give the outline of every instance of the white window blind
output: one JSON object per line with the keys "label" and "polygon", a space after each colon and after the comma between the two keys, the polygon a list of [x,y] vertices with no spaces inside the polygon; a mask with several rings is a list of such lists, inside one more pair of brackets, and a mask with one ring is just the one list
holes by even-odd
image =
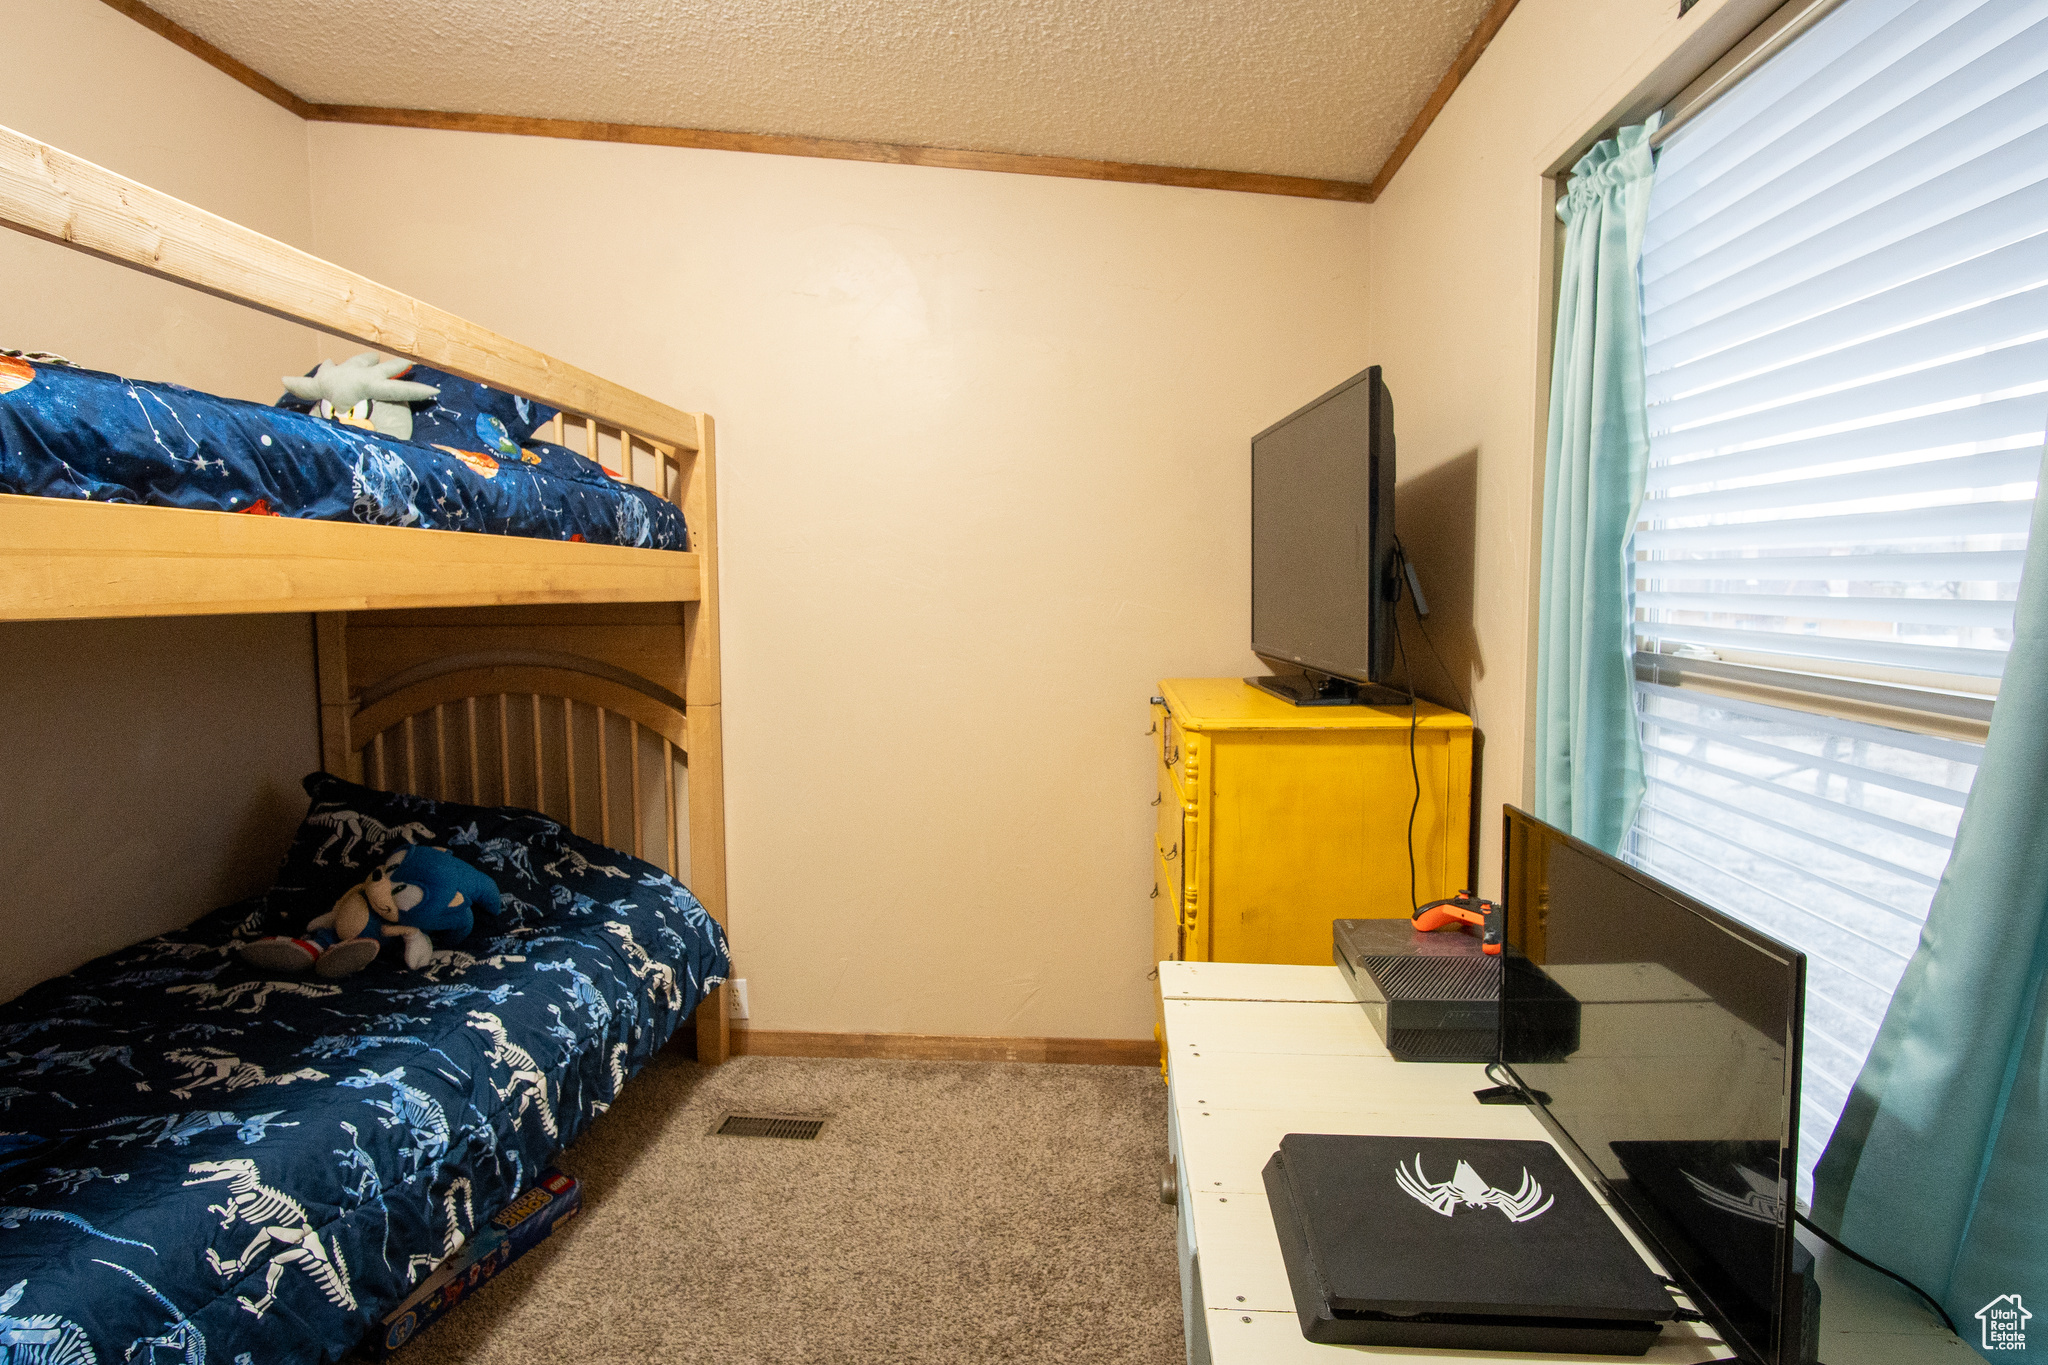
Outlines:
{"label": "white window blind", "polygon": [[[1795,692],[1813,675],[1886,680],[1892,704],[1906,685],[1994,695],[2006,655],[2048,416],[2048,0],[1850,0],[1679,130],[1661,151],[1642,263],[1651,447],[1647,493],[1634,541],[1638,649],[1772,669]],[[1956,740],[1661,685],[1647,667],[1639,691],[1649,788],[1627,853],[1643,867],[1806,951],[1811,965],[1801,1151],[1802,1194],[1923,923],[1982,749]]]}
{"label": "white window blind", "polygon": [[1642,638],[1735,656],[1794,656],[1812,667],[1846,663],[1964,678],[1997,678],[2010,645],[2012,610],[2048,414],[2048,0],[1852,0],[1685,127],[1662,149],[1642,262],[1652,448],[1636,600]]}
{"label": "white window blind", "polygon": [[1830,1135],[1914,947],[1949,851],[1981,753],[1979,745],[1645,683],[1639,684],[1648,790],[1625,852],[1631,862],[1808,954],[1808,974],[1799,1171],[1802,1197],[1810,1197],[1811,1169]]}

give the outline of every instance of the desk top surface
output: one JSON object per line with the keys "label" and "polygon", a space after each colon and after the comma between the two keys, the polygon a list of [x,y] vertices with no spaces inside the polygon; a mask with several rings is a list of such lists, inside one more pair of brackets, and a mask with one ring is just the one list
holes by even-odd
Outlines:
{"label": "desk top surface", "polygon": [[[1184,1201],[1200,1263],[1203,1307],[1214,1365],[1368,1358],[1386,1365],[1501,1362],[1502,1354],[1322,1346],[1302,1338],[1260,1174],[1285,1132],[1550,1139],[1538,1120],[1525,1107],[1477,1105],[1471,1093],[1490,1084],[1478,1064],[1405,1063],[1392,1059],[1334,967],[1209,963],[1161,963],[1171,1108]],[[1819,1269],[1823,1295],[1822,1360],[1831,1364],[1900,1365],[1975,1360],[1972,1350],[1934,1324],[1904,1290],[1822,1248]],[[1686,1365],[1726,1358],[1729,1351],[1705,1325],[1671,1324],[1645,1360],[1656,1365]],[[1544,1355],[1544,1361],[1615,1361],[1617,1357]],[[1654,1265],[1655,1259],[1617,1216],[1617,1225]]]}

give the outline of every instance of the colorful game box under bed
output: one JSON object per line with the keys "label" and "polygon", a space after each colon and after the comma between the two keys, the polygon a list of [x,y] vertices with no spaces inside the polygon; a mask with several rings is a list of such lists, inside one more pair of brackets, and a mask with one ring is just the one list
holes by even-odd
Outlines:
{"label": "colorful game box under bed", "polygon": [[470,532],[683,551],[690,545],[681,509],[653,492],[613,478],[598,464],[564,447],[528,439],[555,411],[420,365],[407,377],[439,386],[440,400],[414,404],[417,425],[410,440],[285,407],[227,399],[170,384],[134,381],[39,357],[0,356],[0,493]]}
{"label": "colorful game box under bed", "polygon": [[[543,815],[380,793],[320,774],[306,781],[314,801],[271,891],[36,987],[0,1009],[0,1359],[45,1365],[174,1360],[190,1365],[333,1361],[347,1353],[439,1263],[541,1173],[660,1048],[729,966],[724,934],[689,891],[655,866],[576,836]],[[392,950],[354,977],[266,976],[242,964],[236,945],[269,934],[294,934],[399,847],[441,847],[488,874],[500,889],[505,913],[415,972]]]}

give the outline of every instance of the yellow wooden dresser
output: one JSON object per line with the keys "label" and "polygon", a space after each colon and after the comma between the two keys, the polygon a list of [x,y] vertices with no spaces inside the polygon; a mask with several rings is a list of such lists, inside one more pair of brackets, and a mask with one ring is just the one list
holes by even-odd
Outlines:
{"label": "yellow wooden dresser", "polygon": [[1415,880],[1411,897],[1407,840],[1417,783],[1410,764],[1409,707],[1297,707],[1234,679],[1167,679],[1153,705],[1158,778],[1153,960],[1329,964],[1334,919],[1406,916],[1416,903],[1451,895],[1467,886],[1472,738],[1470,717],[1418,701],[1413,761],[1422,797],[1414,821]]}

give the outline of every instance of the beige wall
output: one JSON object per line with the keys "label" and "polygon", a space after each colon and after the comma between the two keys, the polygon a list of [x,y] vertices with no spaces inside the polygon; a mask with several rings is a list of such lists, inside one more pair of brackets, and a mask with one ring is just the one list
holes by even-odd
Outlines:
{"label": "beige wall", "polygon": [[[309,622],[300,617],[0,626],[0,864],[9,870],[0,893],[0,999],[97,954],[186,922],[196,913],[264,886],[303,803],[296,779],[316,764]],[[6,79],[0,82],[0,122],[287,240],[304,243],[310,222],[304,131],[299,121],[94,0],[11,0],[6,9]],[[55,350],[85,365],[269,400],[278,374],[305,368],[316,349],[306,330],[26,237],[0,231],[0,346]]]}
{"label": "beige wall", "polygon": [[[1574,138],[1607,125],[1651,66],[1676,46],[1693,74],[1748,25],[1733,3],[1705,0],[1682,22],[1674,0],[1523,0],[1371,212],[1373,346],[1396,400],[1402,473],[1399,513],[1404,541],[1421,565],[1436,613],[1429,624],[1484,737],[1478,828],[1482,888],[1498,891],[1501,805],[1530,800],[1535,582],[1541,528],[1543,395],[1547,390],[1548,268],[1544,244],[1553,220],[1543,172]],[[1434,665],[1418,665],[1418,675],[1441,687]]]}
{"label": "beige wall", "polygon": [[319,252],[662,399],[717,416],[721,455],[731,926],[759,1028],[1143,1038],[1151,1031],[1148,698],[1158,677],[1248,672],[1247,437],[1369,362],[1365,207],[1254,196],[775,157],[324,125],[311,128]]}
{"label": "beige wall", "polygon": [[[306,134],[303,122],[96,0],[9,0],[5,18],[5,80],[0,82],[0,123],[282,240],[304,246],[310,235]],[[0,231],[0,347],[54,351],[88,367],[268,402],[278,396],[277,376],[306,369],[319,346],[307,329],[14,232]]]}
{"label": "beige wall", "polygon": [[0,898],[0,928],[10,946],[0,957],[0,1000],[102,953],[185,923],[198,913],[266,888],[306,802],[297,780],[319,764],[311,703],[312,639],[305,616],[260,616],[0,625],[0,775],[0,865],[9,869]]}

